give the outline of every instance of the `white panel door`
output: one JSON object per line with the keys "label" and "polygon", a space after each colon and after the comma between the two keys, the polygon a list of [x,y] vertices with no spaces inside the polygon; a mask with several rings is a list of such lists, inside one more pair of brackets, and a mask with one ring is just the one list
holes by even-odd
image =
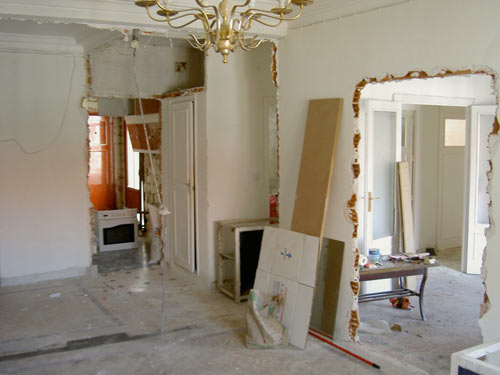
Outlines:
{"label": "white panel door", "polygon": [[467,190],[465,208],[466,213],[464,223],[464,249],[462,259],[462,270],[467,273],[475,274],[479,274],[481,271],[483,252],[486,245],[485,229],[489,226],[488,206],[489,202],[489,197],[487,193],[487,173],[489,169],[489,163],[488,136],[492,129],[492,125],[495,120],[496,112],[496,106],[469,106],[467,113],[467,139],[466,148],[468,172],[467,177]]}
{"label": "white panel door", "polygon": [[173,103],[170,108],[171,118],[171,140],[170,144],[173,150],[172,157],[172,194],[173,246],[174,262],[178,265],[191,272],[195,271],[194,208],[194,169],[193,146],[193,129],[194,125],[193,112],[193,102]]}
{"label": "white panel door", "polygon": [[[364,242],[361,247],[362,252],[367,255],[370,248],[380,249],[380,254],[390,254],[398,251],[398,235],[396,218],[397,200],[396,180],[397,176],[397,162],[402,161],[402,103],[368,100],[365,107],[365,166],[364,223]],[[388,279],[368,282],[363,284],[363,293],[372,293],[391,289],[393,283]]]}
{"label": "white panel door", "polygon": [[459,107],[454,109],[441,109],[440,124],[439,159],[439,168],[438,181],[439,191],[438,193],[437,250],[442,250],[452,248],[460,247],[462,243],[464,214],[465,159],[466,123],[463,109]]}
{"label": "white panel door", "polygon": [[367,253],[369,248],[379,248],[382,254],[388,254],[392,252],[395,234],[397,201],[396,178],[396,163],[402,160],[402,135],[401,128],[402,108],[400,103],[371,100],[367,102],[366,114],[365,163],[366,167],[365,190],[365,241],[364,252]]}

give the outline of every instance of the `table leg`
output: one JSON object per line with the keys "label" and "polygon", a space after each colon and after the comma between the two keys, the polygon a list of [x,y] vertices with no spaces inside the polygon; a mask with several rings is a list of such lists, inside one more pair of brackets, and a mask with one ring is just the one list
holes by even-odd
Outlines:
{"label": "table leg", "polygon": [[428,276],[427,269],[424,270],[424,271],[420,285],[419,296],[419,303],[420,313],[422,320],[426,321],[426,317],[423,310],[424,304],[423,297],[424,299],[424,289],[426,281]]}

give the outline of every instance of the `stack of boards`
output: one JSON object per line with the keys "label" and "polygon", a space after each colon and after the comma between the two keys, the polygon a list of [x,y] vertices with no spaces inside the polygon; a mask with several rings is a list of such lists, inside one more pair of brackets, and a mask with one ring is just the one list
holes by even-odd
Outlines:
{"label": "stack of boards", "polygon": [[[317,278],[317,269],[323,270],[323,275],[319,277],[324,280],[325,267],[317,267],[323,241],[323,233],[332,179],[335,153],[343,103],[342,99],[310,100],[305,134],[291,230],[287,230],[269,227],[265,228],[262,243],[258,267],[254,287],[263,293],[284,301],[277,314],[281,322],[286,328],[289,341],[292,345],[304,349],[310,324],[314,298],[319,310],[323,310],[328,307],[332,316],[326,317],[329,333],[333,333],[333,326],[335,312],[331,310],[332,303],[325,298],[328,294],[324,284],[321,289],[325,293],[315,293]],[[326,315],[320,312],[320,316]],[[338,275],[340,282],[340,271]]]}

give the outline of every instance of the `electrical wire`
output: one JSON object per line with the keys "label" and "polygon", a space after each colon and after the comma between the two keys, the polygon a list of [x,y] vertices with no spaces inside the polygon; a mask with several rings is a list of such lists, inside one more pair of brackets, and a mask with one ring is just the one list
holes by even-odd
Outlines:
{"label": "electrical wire", "polygon": [[[160,207],[162,202],[155,170],[149,141],[149,137],[145,120],[139,86],[137,77],[136,64],[136,49],[134,49],[133,58],[133,72],[137,96],[139,103],[139,108],[143,126],[149,158],[151,168],[157,196]],[[165,330],[166,304],[166,259],[165,248],[162,237],[160,234],[160,241],[162,252],[162,302],[161,325],[162,334]],[[160,212],[161,224],[162,229],[165,228],[165,224],[164,220],[165,212]]]}
{"label": "electrical wire", "polygon": [[154,183],[158,201],[161,205],[161,197],[155,169],[154,167],[152,155],[150,145],[148,133],[143,110],[142,101],[140,94],[137,78],[135,54],[134,55],[133,71],[134,73],[135,82],[139,104],[140,113],[143,125],[148,152],[150,164],[153,176]]}
{"label": "electrical wire", "polygon": [[[62,118],[59,125],[56,133],[52,140],[45,146],[37,150],[31,151],[27,150],[18,140],[14,138],[0,139],[0,143],[4,143],[11,142],[15,143],[24,154],[31,155],[37,154],[42,152],[46,150],[52,146],[56,142],[60,135],[62,131],[66,118],[69,106],[70,99],[73,86],[74,75],[76,68],[76,56],[72,54],[56,53],[49,53],[30,51],[31,53],[36,54],[43,54],[65,56],[71,56],[73,59],[73,65],[71,73],[70,81],[67,94],[66,101]],[[18,51],[6,51],[9,52],[20,52]]]}

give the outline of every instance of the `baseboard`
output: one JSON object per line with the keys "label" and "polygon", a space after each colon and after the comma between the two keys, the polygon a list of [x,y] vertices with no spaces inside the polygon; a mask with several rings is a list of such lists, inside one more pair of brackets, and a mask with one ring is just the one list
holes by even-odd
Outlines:
{"label": "baseboard", "polygon": [[38,283],[39,282],[53,280],[76,277],[80,277],[86,275],[97,275],[97,266],[90,266],[88,267],[72,267],[64,270],[41,273],[26,275],[11,277],[0,278],[0,286],[13,286],[17,285]]}

